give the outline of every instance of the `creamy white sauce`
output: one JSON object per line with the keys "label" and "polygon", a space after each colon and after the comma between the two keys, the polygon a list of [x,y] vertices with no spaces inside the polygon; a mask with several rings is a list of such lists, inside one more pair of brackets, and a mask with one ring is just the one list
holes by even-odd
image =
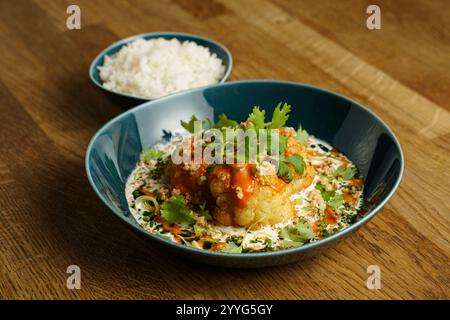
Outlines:
{"label": "creamy white sauce", "polygon": [[[309,225],[312,229],[314,223],[323,212],[318,213],[316,208],[311,209],[311,196],[313,192],[317,193],[316,186],[321,181],[318,173],[311,184],[305,189],[298,193],[292,194],[290,198],[295,204],[296,216],[291,220],[285,223],[262,227],[256,230],[247,230],[242,227],[225,226],[212,222],[208,222],[204,225],[197,226],[199,228],[206,229],[210,237],[218,241],[223,242],[231,236],[238,236],[243,237],[242,243],[244,248],[257,251],[264,249],[268,239],[276,246],[279,239],[279,230],[287,226],[292,225],[300,220]],[[153,180],[148,177],[151,170],[157,162],[152,160],[138,163],[136,167],[130,175],[127,181],[125,191],[129,206],[130,211],[138,223],[147,230],[154,233],[159,233],[151,227],[143,220],[142,211],[137,210],[134,206],[135,202],[133,195],[133,191],[143,185],[148,184],[152,186],[152,191],[167,189],[167,186],[160,182]],[[316,152],[319,154],[311,159],[311,165],[323,165],[324,161],[329,161],[331,170],[335,170],[344,163],[343,161],[329,157],[333,147],[326,142],[309,135],[309,142],[308,149]],[[181,141],[180,137],[173,137],[170,143],[164,144],[158,144],[152,147],[163,151],[167,154],[171,154],[176,147]],[[271,172],[275,169],[271,163],[263,163],[258,165],[257,169],[261,172]],[[331,231],[338,226],[341,230],[349,225],[338,219],[336,225],[328,225],[326,230]],[[355,214],[361,205],[362,191],[358,194],[358,202],[354,210],[349,214]],[[338,188],[334,193],[341,195],[342,186],[337,183]],[[319,237],[315,237],[310,241],[317,241]],[[170,234],[165,237],[173,238]],[[342,209],[341,211],[345,213],[349,213]],[[323,150],[320,145],[327,149]]]}

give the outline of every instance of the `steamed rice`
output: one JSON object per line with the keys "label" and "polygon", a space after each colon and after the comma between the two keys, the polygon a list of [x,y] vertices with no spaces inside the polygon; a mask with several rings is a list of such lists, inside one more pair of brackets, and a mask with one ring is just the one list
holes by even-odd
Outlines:
{"label": "steamed rice", "polygon": [[181,42],[176,39],[169,40],[161,38],[147,40],[138,39],[124,46],[115,54],[111,56],[106,56],[103,66],[98,67],[103,86],[110,90],[135,95],[152,99],[167,95],[179,91],[218,83],[224,75],[225,67],[220,59],[207,48],[190,41]]}

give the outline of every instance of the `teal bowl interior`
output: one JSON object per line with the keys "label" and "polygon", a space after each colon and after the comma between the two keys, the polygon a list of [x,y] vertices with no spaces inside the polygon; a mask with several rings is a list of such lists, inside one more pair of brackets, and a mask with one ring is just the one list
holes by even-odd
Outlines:
{"label": "teal bowl interior", "polygon": [[[378,116],[359,104],[338,94],[312,86],[289,82],[258,80],[226,83],[211,87],[192,90],[145,103],[126,112],[113,119],[100,129],[91,140],[86,153],[86,168],[88,177],[93,188],[100,198],[118,217],[144,236],[170,248],[173,252],[201,262],[217,265],[236,267],[258,267],[288,263],[316,254],[321,249],[357,229],[375,215],[390,198],[398,187],[403,171],[403,157],[400,145],[392,131]],[[299,123],[311,134],[330,143],[346,154],[359,168],[365,179],[364,203],[359,219],[350,227],[325,239],[299,247],[276,252],[233,254],[205,251],[175,243],[154,235],[140,227],[129,212],[124,192],[126,180],[138,160],[141,150],[149,147],[171,132],[181,130],[180,119],[187,120],[193,113],[199,118],[211,117],[216,120],[219,114],[224,113],[236,120],[245,120],[254,105],[258,105],[266,109],[269,115],[279,101],[286,101],[294,107],[287,125],[297,127]]]}
{"label": "teal bowl interior", "polygon": [[220,83],[225,82],[231,72],[232,66],[232,56],[228,49],[222,45],[208,38],[190,34],[169,32],[161,32],[159,33],[150,33],[133,36],[114,43],[100,53],[92,62],[89,69],[89,75],[92,81],[99,87],[109,93],[130,99],[135,102],[142,102],[151,100],[151,99],[135,95],[113,91],[106,88],[102,85],[102,81],[100,77],[98,67],[103,65],[105,56],[110,56],[116,53],[125,45],[139,38],[146,39],[146,40],[154,38],[177,39],[181,42],[188,41],[192,41],[200,45],[209,49],[211,53],[216,54],[222,61],[225,67],[225,71]]}

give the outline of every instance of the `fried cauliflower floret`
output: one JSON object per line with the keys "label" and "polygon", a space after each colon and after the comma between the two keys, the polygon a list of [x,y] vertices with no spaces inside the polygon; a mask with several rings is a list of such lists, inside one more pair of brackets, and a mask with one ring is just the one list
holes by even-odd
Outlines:
{"label": "fried cauliflower floret", "polygon": [[[218,164],[209,166],[205,164],[193,165],[182,164],[178,165],[169,162],[165,172],[166,179],[174,193],[184,195],[193,205],[200,205],[206,201],[209,210],[215,220],[221,224],[229,226],[239,226],[243,227],[271,225],[286,222],[293,218],[296,212],[290,197],[293,193],[297,193],[308,187],[313,181],[315,170],[311,165],[306,164],[303,173],[299,174],[292,169],[293,180],[287,183],[277,176],[277,168],[268,161],[264,161],[258,165],[249,163],[241,164]],[[285,129],[283,133],[289,137],[288,145],[289,149],[289,155],[297,154],[306,157],[305,149],[290,134],[296,132]]]}
{"label": "fried cauliflower floret", "polygon": [[236,208],[234,215],[234,223],[237,225],[247,227],[254,225],[254,224],[263,225],[275,224],[287,221],[295,215],[293,204],[289,199],[290,195],[285,192],[279,193],[273,190],[271,187],[265,186],[257,188],[253,195],[248,201],[245,208]]}
{"label": "fried cauliflower floret", "polygon": [[[295,216],[295,210],[294,205],[290,198],[293,193],[299,192],[307,187],[312,183],[314,176],[314,169],[311,167],[307,167],[303,175],[297,177],[280,192],[275,190],[270,186],[257,186],[252,195],[247,202],[245,208],[234,208],[234,212],[230,212],[228,217],[222,212],[220,217],[214,217],[222,223],[233,221],[235,225],[246,227],[254,225],[271,225],[286,222]],[[226,222],[220,220],[226,217]]]}

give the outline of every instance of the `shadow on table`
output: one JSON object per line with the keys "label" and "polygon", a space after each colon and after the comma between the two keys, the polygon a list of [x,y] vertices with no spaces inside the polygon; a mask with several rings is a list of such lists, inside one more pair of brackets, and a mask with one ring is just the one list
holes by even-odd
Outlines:
{"label": "shadow on table", "polygon": [[[33,196],[36,201],[47,199],[52,205],[46,212],[47,217],[41,225],[37,225],[52,243],[52,247],[68,266],[72,264],[80,266],[84,278],[83,286],[90,289],[95,297],[134,298],[171,298],[214,297],[216,290],[220,290],[232,297],[251,297],[252,293],[242,286],[243,281],[264,281],[282,267],[287,271],[298,270],[297,264],[273,268],[238,270],[197,264],[172,255],[157,244],[140,237],[121,223],[97,197],[89,184],[84,172],[84,164],[82,159],[72,157],[68,160],[55,153],[54,158],[55,164],[54,177],[39,177],[48,184],[48,188],[40,188]],[[301,262],[301,269],[311,268],[312,260]]]}

